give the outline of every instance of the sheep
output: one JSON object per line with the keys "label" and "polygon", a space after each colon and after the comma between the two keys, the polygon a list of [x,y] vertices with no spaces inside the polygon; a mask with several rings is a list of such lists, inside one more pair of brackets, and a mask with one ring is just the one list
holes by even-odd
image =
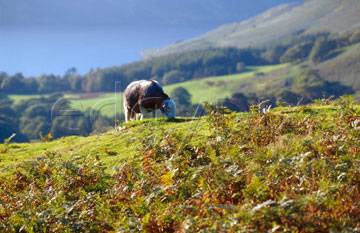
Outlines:
{"label": "sheep", "polygon": [[125,121],[128,122],[134,119],[138,121],[138,117],[140,114],[140,120],[142,120],[144,114],[152,112],[152,115],[155,119],[156,115],[156,110],[160,109],[165,116],[170,119],[174,119],[176,114],[176,105],[174,101],[170,99],[168,95],[164,93],[163,89],[157,81],[153,80],[140,80],[132,82],[128,85],[123,94],[124,98]]}

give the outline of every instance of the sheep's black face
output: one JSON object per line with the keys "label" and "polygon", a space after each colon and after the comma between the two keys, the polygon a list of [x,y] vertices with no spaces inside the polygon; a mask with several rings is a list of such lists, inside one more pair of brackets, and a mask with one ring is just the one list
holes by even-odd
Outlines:
{"label": "sheep's black face", "polygon": [[169,112],[171,108],[170,107],[166,105],[162,105],[162,111],[165,112]]}
{"label": "sheep's black face", "polygon": [[161,110],[166,117],[171,119],[174,118],[175,118],[176,110],[176,105],[174,101],[170,99],[166,99],[168,100],[164,100],[162,104]]}

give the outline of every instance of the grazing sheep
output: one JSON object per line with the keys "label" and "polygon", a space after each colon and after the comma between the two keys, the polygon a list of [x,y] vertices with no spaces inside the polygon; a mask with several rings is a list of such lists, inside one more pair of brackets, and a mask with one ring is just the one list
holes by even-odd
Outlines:
{"label": "grazing sheep", "polygon": [[124,101],[125,117],[126,123],[133,119],[138,120],[138,116],[140,115],[140,120],[144,119],[143,118],[143,114],[147,113],[152,112],[154,118],[156,115],[156,110],[160,109],[165,116],[170,119],[175,118],[176,110],[176,105],[174,101],[169,98],[167,94],[165,94],[161,86],[157,81],[153,80],[141,80],[130,83],[124,92]]}

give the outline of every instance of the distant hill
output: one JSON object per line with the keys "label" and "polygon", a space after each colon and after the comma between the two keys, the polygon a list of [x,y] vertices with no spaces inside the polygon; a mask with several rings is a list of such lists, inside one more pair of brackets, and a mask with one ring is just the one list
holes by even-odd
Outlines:
{"label": "distant hill", "polygon": [[356,0],[346,0],[342,1],[336,0],[308,0],[301,4],[291,3],[278,6],[250,19],[241,22],[224,25],[214,30],[195,38],[165,47],[147,50],[142,53],[144,58],[190,50],[199,49],[203,49],[209,47],[217,47],[234,46],[242,48],[250,46],[268,46],[281,41],[289,36],[316,32],[321,31],[328,31],[338,33],[349,31],[360,31],[360,1]]}
{"label": "distant hill", "polygon": [[353,88],[353,90],[360,91],[360,44],[356,44],[346,49],[346,51],[334,58],[326,61],[314,67],[320,71],[320,76],[329,81],[334,82],[339,82],[344,85],[349,86]]}

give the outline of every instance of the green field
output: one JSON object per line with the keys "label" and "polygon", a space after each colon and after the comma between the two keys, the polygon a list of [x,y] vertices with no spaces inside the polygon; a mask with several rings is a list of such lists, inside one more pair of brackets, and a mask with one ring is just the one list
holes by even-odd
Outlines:
{"label": "green field", "polygon": [[87,109],[91,109],[102,112],[100,114],[110,117],[114,116],[115,113],[119,114],[123,113],[123,102],[122,93],[95,93],[93,94],[66,94],[65,97],[71,101],[71,106],[82,111]]}
{"label": "green field", "polygon": [[13,94],[6,96],[13,101],[15,102],[13,103],[19,103],[20,101],[29,99],[34,98],[38,98],[42,96],[47,96],[45,95],[22,95]]}
{"label": "green field", "polygon": [[[84,112],[88,109],[100,111],[102,115],[110,117],[114,116],[115,112],[118,114],[123,114],[122,94],[120,93],[64,93],[64,97],[71,103],[71,107],[79,110]],[[38,98],[42,96],[48,96],[46,95],[8,95],[8,97],[15,102],[15,104],[20,102],[21,100],[25,100],[33,98]]]}
{"label": "green field", "polygon": [[122,124],[119,131],[111,130],[103,134],[81,137],[73,136],[45,142],[0,144],[0,232],[7,232],[105,232],[307,232],[356,232],[359,227],[360,183],[359,165],[360,157],[360,106],[353,105],[348,97],[329,105],[303,106],[292,108],[277,108],[265,113],[255,108],[249,113],[233,113],[209,107],[210,115],[200,118],[179,118],[174,121],[155,119]]}
{"label": "green field", "polygon": [[249,71],[244,73],[231,75],[220,76],[212,77],[180,83],[172,85],[166,86],[164,88],[167,93],[171,93],[175,88],[180,87],[184,87],[189,91],[192,96],[192,103],[197,104],[202,103],[206,101],[215,103],[218,98],[230,97],[232,93],[239,91],[241,85],[255,85],[256,91],[261,84],[257,81],[259,81],[256,74],[262,76],[268,73],[284,68],[288,66],[288,64],[279,64],[281,65],[276,65],[257,67],[248,67]]}
{"label": "green field", "polygon": [[[238,91],[241,86],[250,84],[254,86],[256,90],[261,89],[264,83],[258,81],[262,79],[269,73],[286,68],[288,64],[256,67],[248,67],[249,71],[244,73],[231,75],[212,77],[185,82],[164,87],[165,92],[170,94],[177,87],[183,87],[187,89],[192,96],[192,103],[197,104],[207,101],[212,102],[216,102],[217,98],[230,97],[232,93]],[[122,104],[122,93],[83,93],[79,94],[75,93],[65,93],[65,97],[70,101],[73,108],[84,111],[88,108],[100,111],[104,116],[113,117],[115,112],[119,114],[123,113]],[[16,103],[26,99],[39,97],[42,95],[9,95],[8,97]],[[274,80],[269,79],[271,84]],[[275,77],[276,80],[279,80],[279,77]],[[259,77],[255,76],[260,73]]]}

